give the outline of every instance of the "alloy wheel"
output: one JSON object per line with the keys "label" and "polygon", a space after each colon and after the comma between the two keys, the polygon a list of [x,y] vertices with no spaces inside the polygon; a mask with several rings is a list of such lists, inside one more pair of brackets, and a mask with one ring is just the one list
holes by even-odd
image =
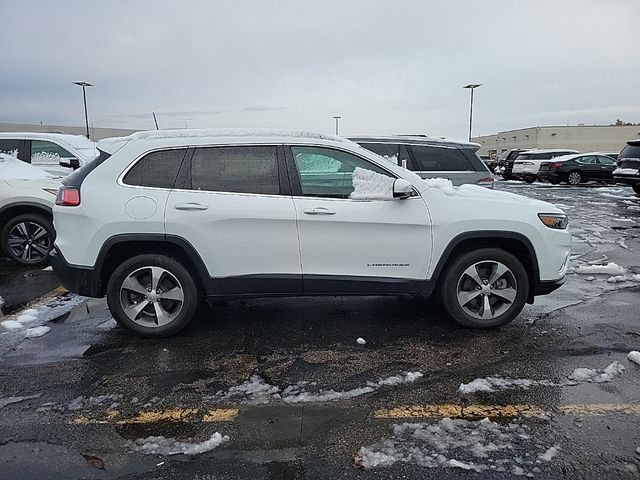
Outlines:
{"label": "alloy wheel", "polygon": [[577,185],[579,184],[581,180],[581,176],[579,172],[571,172],[568,176],[568,183],[572,185]]}
{"label": "alloy wheel", "polygon": [[164,268],[153,266],[146,266],[137,269],[127,276],[120,286],[120,304],[125,314],[133,321],[142,326],[149,327],[160,327],[171,323],[181,312],[184,302],[184,291],[182,286],[175,276]]}
{"label": "alloy wheel", "polygon": [[457,297],[460,307],[469,315],[475,318],[490,321],[505,313],[515,301],[517,294],[517,283],[513,272],[503,263],[496,261],[482,261],[472,265],[463,272],[458,281],[457,288]]}
{"label": "alloy wheel", "polygon": [[40,261],[47,256],[51,248],[51,237],[45,228],[41,225],[32,221],[23,221],[12,227],[9,233],[8,245],[13,255],[27,263],[35,263]]}

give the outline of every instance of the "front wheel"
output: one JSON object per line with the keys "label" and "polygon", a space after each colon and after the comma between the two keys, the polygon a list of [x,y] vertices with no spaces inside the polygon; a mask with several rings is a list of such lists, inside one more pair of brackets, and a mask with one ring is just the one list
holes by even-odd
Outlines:
{"label": "front wheel", "polygon": [[536,179],[536,177],[532,176],[528,176],[524,177],[525,182],[531,184],[532,182],[533,184]]}
{"label": "front wheel", "polygon": [[492,328],[504,325],[511,321],[522,311],[529,292],[529,280],[525,268],[515,256],[503,250],[494,248],[484,248],[464,254],[455,259],[445,272],[440,292],[443,306],[450,317],[463,326],[474,328]]}
{"label": "front wheel", "polygon": [[18,263],[28,266],[42,266],[48,264],[49,259],[48,256],[53,246],[55,235],[54,228],[50,219],[42,215],[33,213],[27,213],[15,217],[9,220],[5,225],[0,235],[0,240],[2,249],[9,258]]}
{"label": "front wheel", "polygon": [[132,257],[119,265],[109,279],[107,290],[107,302],[114,319],[122,326],[142,336],[151,337],[163,337],[173,335],[185,327],[193,318],[199,299],[198,290],[193,278],[181,263],[171,257],[149,254]]}

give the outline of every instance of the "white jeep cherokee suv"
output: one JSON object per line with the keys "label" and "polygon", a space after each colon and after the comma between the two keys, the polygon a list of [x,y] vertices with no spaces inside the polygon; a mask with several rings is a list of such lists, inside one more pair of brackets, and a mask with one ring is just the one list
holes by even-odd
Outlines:
{"label": "white jeep cherokee suv", "polygon": [[455,188],[444,179],[424,179],[349,141],[338,137],[299,132],[215,130],[138,132],[128,137],[103,140],[98,144],[101,154],[96,161],[66,178],[57,199],[53,217],[58,236],[51,260],[61,283],[73,292],[97,298],[106,295],[113,317],[123,326],[143,336],[167,336],[180,330],[191,320],[200,299],[316,295],[428,295],[437,291],[448,314],[462,325],[472,327],[496,327],[511,321],[533,297],[551,292],[564,282],[571,244],[566,215],[552,204],[471,185]]}

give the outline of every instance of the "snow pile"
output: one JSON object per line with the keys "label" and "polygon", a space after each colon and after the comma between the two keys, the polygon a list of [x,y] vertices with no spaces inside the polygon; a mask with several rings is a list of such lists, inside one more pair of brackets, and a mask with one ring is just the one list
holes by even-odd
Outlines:
{"label": "snow pile", "polygon": [[234,400],[243,403],[257,405],[266,404],[275,400],[281,400],[286,403],[301,403],[346,400],[374,392],[383,387],[391,387],[414,382],[423,376],[422,372],[416,371],[381,379],[376,382],[367,382],[367,385],[344,391],[338,391],[331,389],[321,389],[316,392],[309,392],[307,387],[316,387],[316,382],[301,381],[284,389],[268,384],[260,377],[255,375],[249,380],[240,385],[232,387],[226,392],[218,391],[215,395],[205,398],[205,400],[220,400],[225,401]]}
{"label": "snow pile", "polygon": [[0,180],[46,180],[56,178],[43,170],[20,160],[13,156],[1,153],[0,154]]}
{"label": "snow pile", "polygon": [[479,472],[491,471],[513,473],[517,475],[530,475],[541,471],[544,462],[551,460],[558,452],[558,447],[552,447],[545,451],[540,451],[538,459],[534,460],[535,456],[518,456],[517,451],[535,451],[536,445],[532,444],[528,426],[520,424],[501,425],[486,418],[478,421],[445,418],[434,424],[422,423],[402,423],[393,426],[393,436],[368,447],[362,447],[354,457],[356,466],[366,468],[384,467],[398,463],[411,463],[430,468],[457,468]]}
{"label": "snow pile", "polygon": [[528,389],[535,386],[560,387],[565,386],[573,386],[578,384],[587,382],[600,383],[612,381],[615,377],[623,372],[624,366],[615,360],[603,370],[586,368],[577,368],[568,376],[568,381],[556,382],[549,380],[515,379],[496,376],[491,376],[483,378],[478,378],[466,384],[464,383],[460,384],[458,391],[463,394],[470,394],[480,392],[493,392],[512,389]]}
{"label": "snow pile", "polygon": [[609,277],[606,281],[609,283],[618,283],[630,281],[635,282],[640,282],[640,274],[635,274],[631,275],[620,275]]}
{"label": "snow pile", "polygon": [[612,172],[614,176],[615,175],[637,175],[639,174],[639,170],[630,168],[617,168]]}
{"label": "snow pile", "polygon": [[449,196],[454,196],[458,193],[456,189],[450,180],[442,178],[428,178],[421,181],[429,187],[435,188],[440,190],[444,193]]}
{"label": "snow pile", "polygon": [[185,442],[170,438],[166,438],[162,436],[150,436],[146,438],[139,438],[132,442],[127,445],[135,451],[145,454],[170,455],[182,454],[185,455],[196,455],[210,451],[229,441],[229,436],[223,436],[216,431],[209,439],[199,443]]}
{"label": "snow pile", "polygon": [[628,360],[629,360],[636,363],[636,364],[640,365],[640,352],[638,351],[631,351],[627,356]]}
{"label": "snow pile", "polygon": [[610,261],[607,265],[583,265],[576,267],[573,271],[574,273],[583,274],[606,274],[615,276],[616,275],[623,275],[627,272],[625,268],[620,266]]}
{"label": "snow pile", "polygon": [[105,394],[107,395],[92,396],[88,397],[82,396],[76,398],[71,401],[67,407],[68,410],[74,411],[83,409],[89,407],[100,406],[107,402],[111,402],[109,406],[111,408],[116,408],[123,399],[123,394]]}
{"label": "snow pile", "polygon": [[18,396],[0,397],[0,409],[1,409],[10,404],[21,402],[27,400],[39,398],[42,394],[35,394],[37,395],[23,396]]}
{"label": "snow pile", "polygon": [[393,186],[395,179],[391,177],[368,170],[356,167],[353,172],[352,181],[354,189],[350,196],[351,199],[358,200],[393,200]]}
{"label": "snow pile", "polygon": [[577,382],[589,382],[600,383],[609,382],[624,371],[625,367],[615,360],[603,370],[586,368],[576,368],[569,377],[569,380]]}
{"label": "snow pile", "polygon": [[62,158],[56,153],[48,152],[39,152],[31,155],[31,163],[34,164],[59,165]]}
{"label": "snow pile", "polygon": [[[5,330],[22,335],[25,338],[35,338],[40,337],[46,334],[51,330],[49,326],[44,326],[45,323],[69,312],[76,306],[84,302],[87,298],[75,295],[61,297],[57,297],[40,306],[33,308],[25,309],[11,319],[0,322],[0,324]],[[10,332],[3,332],[2,336]]]}

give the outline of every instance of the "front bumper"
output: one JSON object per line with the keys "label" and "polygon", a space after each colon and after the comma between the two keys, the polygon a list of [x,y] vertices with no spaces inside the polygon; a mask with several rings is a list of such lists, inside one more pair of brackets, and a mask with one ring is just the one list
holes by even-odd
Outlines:
{"label": "front bumper", "polygon": [[562,286],[566,281],[566,276],[565,276],[558,280],[548,281],[538,281],[535,287],[534,296],[546,295],[556,290]]}
{"label": "front bumper", "polygon": [[615,182],[632,186],[640,184],[640,177],[620,175],[614,175],[613,177]]}
{"label": "front bumper", "polygon": [[85,267],[75,266],[68,263],[60,251],[55,248],[50,252],[50,259],[54,274],[58,281],[69,291],[83,296],[100,298],[105,294],[101,291],[100,278],[100,272],[92,267]]}

